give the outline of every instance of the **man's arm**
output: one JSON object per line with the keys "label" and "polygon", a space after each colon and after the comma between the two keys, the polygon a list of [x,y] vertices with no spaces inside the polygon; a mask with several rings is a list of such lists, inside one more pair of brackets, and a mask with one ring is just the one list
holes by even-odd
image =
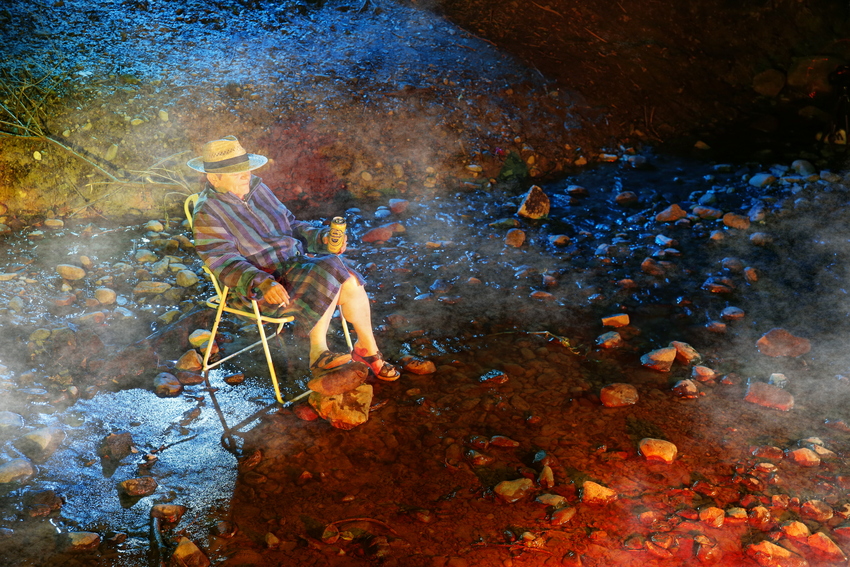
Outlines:
{"label": "man's arm", "polygon": [[222,283],[235,290],[239,294],[249,298],[254,296],[253,289],[267,280],[273,280],[272,276],[258,268],[241,255],[236,245],[233,231],[229,229],[213,215],[202,212],[196,213],[194,220],[194,240],[197,253],[218,279]]}

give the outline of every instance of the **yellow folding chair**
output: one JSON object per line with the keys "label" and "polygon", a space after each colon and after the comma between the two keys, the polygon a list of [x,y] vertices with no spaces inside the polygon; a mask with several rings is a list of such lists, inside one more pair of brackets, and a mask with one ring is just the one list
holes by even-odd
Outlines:
{"label": "yellow folding chair", "polygon": [[[210,337],[204,352],[203,361],[203,373],[208,377],[208,371],[233,358],[258,346],[262,345],[275,392],[276,401],[282,404],[292,402],[302,398],[309,394],[309,390],[285,402],[282,397],[270,350],[264,325],[268,324],[277,325],[273,336],[279,335],[283,329],[284,325],[295,320],[295,316],[289,315],[273,317],[262,314],[255,299],[251,299],[252,311],[232,307],[226,303],[231,289],[220,283],[208,266],[204,265],[203,269],[213,284],[216,293],[205,301],[207,306],[216,310],[216,314]],[[255,321],[261,339],[240,350],[214,362],[210,362],[214,341],[222,316],[225,312]],[[187,197],[184,203],[184,210],[190,229],[193,225],[194,209],[200,194],[192,194]],[[340,310],[339,314],[349,351],[353,348],[348,326]]]}

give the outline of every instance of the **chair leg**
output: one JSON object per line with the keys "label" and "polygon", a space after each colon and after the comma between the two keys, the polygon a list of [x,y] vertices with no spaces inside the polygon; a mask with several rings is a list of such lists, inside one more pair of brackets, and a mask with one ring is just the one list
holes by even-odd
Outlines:
{"label": "chair leg", "polygon": [[[256,300],[252,300],[252,304],[256,318],[258,329],[263,347],[264,352],[267,362],[268,367],[275,391],[275,395],[278,402],[282,404],[284,403],[281,394],[270,350],[264,328],[258,304]],[[282,323],[279,328],[282,328]]]}
{"label": "chair leg", "polygon": [[347,322],[342,313],[342,311],[340,308],[339,313],[342,328],[345,336],[345,338],[349,351],[353,351],[353,345],[350,334]]}
{"label": "chair leg", "polygon": [[207,373],[211,367],[209,361],[217,332],[225,305],[225,300],[227,296],[227,287],[224,288],[224,293],[221,297],[218,308],[216,312],[215,319],[204,355],[203,362],[203,372]]}

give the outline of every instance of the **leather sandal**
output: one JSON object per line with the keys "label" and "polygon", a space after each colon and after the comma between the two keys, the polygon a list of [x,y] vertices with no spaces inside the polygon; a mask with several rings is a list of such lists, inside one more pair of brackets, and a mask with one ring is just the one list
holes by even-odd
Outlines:
{"label": "leather sandal", "polygon": [[341,366],[351,361],[353,357],[348,353],[335,353],[329,350],[325,350],[319,355],[314,363],[310,367],[312,371],[330,370]]}
{"label": "leather sandal", "polygon": [[391,364],[385,361],[381,352],[379,350],[376,354],[369,356],[364,356],[355,348],[351,355],[353,360],[364,363],[368,365],[373,374],[380,380],[389,381],[395,381],[401,376],[400,372]]}

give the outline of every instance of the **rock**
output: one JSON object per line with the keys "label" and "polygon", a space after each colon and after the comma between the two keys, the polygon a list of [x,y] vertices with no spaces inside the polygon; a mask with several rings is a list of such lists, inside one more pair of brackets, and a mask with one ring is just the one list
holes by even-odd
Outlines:
{"label": "rock", "polygon": [[657,222],[675,222],[687,217],[687,213],[677,204],[672,204],[666,209],[655,216]]}
{"label": "rock", "polygon": [[665,276],[666,273],[664,269],[657,261],[652,258],[646,257],[642,262],[640,266],[642,272],[652,276],[661,277]]}
{"label": "rock", "polygon": [[612,502],[618,498],[617,493],[611,489],[592,481],[586,481],[582,484],[581,495],[581,501],[588,504],[603,505]]}
{"label": "rock", "polygon": [[436,365],[431,361],[411,357],[409,360],[406,360],[403,366],[403,370],[412,374],[419,375],[428,375],[436,372]]}
{"label": "rock", "polygon": [[92,532],[69,532],[62,535],[61,547],[64,552],[75,553],[84,553],[93,551],[97,549],[101,542],[101,538],[99,534]]}
{"label": "rock", "polygon": [[98,287],[94,292],[94,297],[100,304],[105,305],[110,305],[115,303],[117,299],[117,293],[113,290],[109,288],[103,287]]}
{"label": "rock", "polygon": [[725,517],[726,515],[723,509],[713,506],[710,506],[699,509],[699,520],[710,527],[718,528],[722,527],[725,521]]}
{"label": "rock", "polygon": [[624,342],[621,336],[618,332],[611,331],[598,336],[595,343],[599,348],[609,349],[618,348],[622,346]]}
{"label": "rock", "polygon": [[499,435],[495,435],[489,439],[489,444],[498,447],[505,447],[512,448],[519,447],[520,443],[516,441],[505,436]]}
{"label": "rock", "polygon": [[701,219],[706,220],[715,220],[721,218],[723,214],[722,210],[716,208],[704,206],[697,206],[692,209],[693,214],[694,214]]}
{"label": "rock", "polygon": [[756,232],[750,235],[749,239],[751,243],[757,246],[767,246],[773,242],[773,238],[768,234],[764,232]]}
{"label": "rock", "polygon": [[748,402],[767,407],[784,411],[788,411],[794,407],[794,397],[788,392],[775,386],[762,382],[752,382],[749,386],[744,399]]}
{"label": "rock", "polygon": [[19,438],[14,442],[14,446],[27,457],[36,462],[42,462],[51,456],[56,450],[65,438],[65,434],[64,430],[54,427],[43,427]]}
{"label": "rock", "polygon": [[325,396],[316,392],[311,393],[308,399],[310,404],[322,418],[327,420],[337,429],[349,430],[367,421],[373,393],[372,385],[362,384],[355,389],[341,394],[330,396]]}
{"label": "rock", "polygon": [[102,441],[97,452],[98,456],[118,462],[133,453],[134,443],[131,433],[126,432],[113,433],[106,436]]}
{"label": "rock", "polygon": [[799,465],[805,467],[815,467],[820,465],[821,461],[820,457],[811,449],[805,447],[787,451],[786,454],[787,458]]}
{"label": "rock", "polygon": [[577,511],[575,507],[569,506],[565,507],[559,508],[552,512],[550,519],[550,524],[557,526],[566,524],[574,517]]}
{"label": "rock", "polygon": [[145,476],[143,477],[131,478],[118,483],[118,487],[119,491],[131,497],[140,497],[152,494],[156,491],[158,484],[154,478],[149,476]]}
{"label": "rock", "polygon": [[786,537],[797,540],[806,540],[811,534],[809,528],[803,523],[799,521],[788,521],[783,523],[781,528]]}
{"label": "rock", "polygon": [[554,494],[545,493],[537,496],[535,501],[542,504],[556,508],[561,508],[566,506],[567,502],[566,498],[560,495]]}
{"label": "rock", "polygon": [[390,199],[388,202],[389,210],[394,214],[400,214],[406,211],[409,206],[409,201],[404,199]]}
{"label": "rock", "polygon": [[640,453],[648,460],[660,461],[669,464],[675,460],[677,453],[677,447],[672,443],[665,440],[649,438],[644,438],[639,442],[638,447]]}
{"label": "rock", "polygon": [[517,248],[521,247],[525,241],[526,237],[525,232],[520,229],[515,228],[508,231],[506,235],[505,240],[506,245]]}
{"label": "rock", "polygon": [[544,464],[538,477],[538,483],[542,488],[547,489],[552,488],[555,484],[554,473],[551,467]]}
{"label": "rock", "polygon": [[761,95],[772,98],[778,96],[784,87],[786,82],[786,77],[784,72],[774,69],[768,69],[757,74],[753,79],[752,86],[754,91]]}
{"label": "rock", "polygon": [[174,524],[178,523],[187,510],[187,506],[172,504],[155,504],[151,509],[149,514],[151,518],[158,518],[167,524]]}
{"label": "rock", "polygon": [[732,306],[724,308],[721,312],[720,317],[725,321],[734,321],[743,319],[745,316],[745,312],[741,309],[737,307]]}
{"label": "rock", "polygon": [[181,356],[175,364],[175,369],[180,370],[197,371],[203,369],[203,360],[198,351],[194,349],[190,349]]}
{"label": "rock", "polygon": [[164,225],[159,221],[154,219],[147,222],[142,228],[146,231],[159,233],[164,231],[165,229]]}
{"label": "rock", "polygon": [[192,271],[187,269],[183,269],[178,271],[176,275],[176,284],[181,287],[190,287],[197,284],[199,281],[199,277]]}
{"label": "rock", "polygon": [[678,397],[684,399],[691,399],[699,396],[699,390],[695,382],[689,379],[685,379],[677,382],[672,389],[673,393]]}
{"label": "rock", "polygon": [[776,387],[784,389],[788,383],[788,379],[784,374],[780,373],[772,373],[768,378],[767,383]]}
{"label": "rock", "polygon": [[665,347],[663,348],[654,350],[646,354],[641,357],[641,364],[645,367],[662,372],[669,372],[677,355],[677,349],[674,347]]}
{"label": "rock", "polygon": [[204,554],[196,544],[186,537],[180,537],[177,545],[168,563],[168,567],[207,567],[212,563]]}
{"label": "rock", "polygon": [[561,234],[557,235],[551,235],[547,238],[551,244],[557,247],[563,247],[567,246],[571,243],[571,239],[566,235]]}
{"label": "rock", "polygon": [[791,169],[800,175],[806,176],[813,175],[817,174],[817,171],[813,165],[809,161],[801,159],[796,159],[791,164]]}
{"label": "rock", "polygon": [[834,514],[833,508],[822,500],[814,499],[804,502],[800,509],[800,514],[805,518],[811,519],[820,523],[824,523],[833,518]]}
{"label": "rock", "polygon": [[134,257],[135,261],[141,264],[150,263],[154,263],[158,261],[159,257],[155,253],[150,250],[144,249],[140,249],[136,251]]}
{"label": "rock", "polygon": [[156,295],[162,294],[171,289],[172,285],[166,282],[145,281],[141,281],[133,288],[133,293],[137,295],[149,294]]}
{"label": "rock", "polygon": [[725,226],[736,229],[745,230],[750,227],[750,220],[748,216],[741,215],[729,212],[725,214],[722,219]]}
{"label": "rock", "polygon": [[601,389],[600,396],[601,403],[606,407],[622,407],[636,404],[638,400],[638,393],[636,388],[630,384],[620,383],[616,383],[605,386]]}
{"label": "rock", "polygon": [[628,314],[616,314],[611,316],[603,317],[601,320],[603,326],[618,328],[630,325],[630,318]]}
{"label": "rock", "polygon": [[514,503],[526,497],[535,489],[533,480],[526,478],[522,478],[514,480],[500,482],[495,486],[494,491],[499,498],[508,503]]}
{"label": "rock", "polygon": [[839,546],[828,536],[822,532],[815,532],[807,538],[806,543],[812,548],[817,550],[830,558],[830,560],[836,564],[846,564],[848,559]]}
{"label": "rock", "polygon": [[803,557],[773,543],[767,540],[747,546],[746,551],[747,555],[751,557],[762,567],[804,567],[808,564]]}
{"label": "rock", "polygon": [[756,345],[760,353],[773,357],[787,356],[792,357],[797,357],[807,353],[811,350],[811,344],[808,339],[796,337],[786,330],[779,328],[774,328],[766,333],[757,341]]}
{"label": "rock", "polygon": [[64,279],[70,281],[76,281],[82,279],[86,276],[86,271],[80,267],[67,264],[61,264],[56,266],[57,273]]}
{"label": "rock", "polygon": [[368,376],[369,369],[364,363],[358,362],[350,362],[334,369],[324,372],[310,380],[307,385],[309,389],[324,396],[334,396],[346,393],[359,387],[365,381]]}
{"label": "rock", "polygon": [[211,331],[204,329],[195,329],[189,336],[189,341],[192,346],[196,348],[199,348],[206,345],[209,340],[211,336]]}
{"label": "rock", "polygon": [[713,369],[701,365],[697,365],[692,368],[691,378],[700,382],[707,382],[714,379],[718,376]]}
{"label": "rock", "polygon": [[399,223],[392,223],[373,228],[368,231],[361,237],[361,241],[365,243],[376,242],[384,242],[390,239],[395,232],[403,232],[403,226]]}
{"label": "rock", "polygon": [[750,178],[748,182],[752,186],[761,188],[769,185],[775,182],[778,179],[772,175],[768,173],[757,173]]}
{"label": "rock", "polygon": [[617,194],[614,199],[615,203],[620,206],[625,207],[631,207],[635,206],[639,204],[639,199],[636,193],[629,191],[624,191]]}
{"label": "rock", "polygon": [[540,219],[548,216],[550,208],[550,202],[548,197],[539,186],[533,185],[524,197],[517,214],[520,216],[531,219]]}
{"label": "rock", "polygon": [[0,411],[0,436],[5,436],[13,431],[21,429],[24,425],[24,421],[21,415],[8,411]]}
{"label": "rock", "polygon": [[36,468],[26,459],[22,458],[18,458],[9,461],[0,465],[0,485],[15,483],[23,484],[36,474]]}
{"label": "rock", "polygon": [[162,372],[156,376],[153,383],[154,393],[159,397],[176,397],[182,392],[183,386],[177,377],[172,374],[166,372]]}

